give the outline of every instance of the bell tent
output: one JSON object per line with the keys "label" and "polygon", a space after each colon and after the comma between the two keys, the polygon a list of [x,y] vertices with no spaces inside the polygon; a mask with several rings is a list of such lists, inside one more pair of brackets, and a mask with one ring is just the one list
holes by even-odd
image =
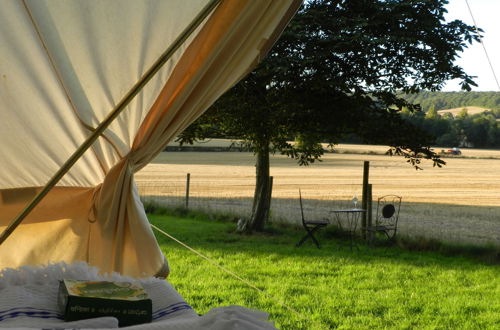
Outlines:
{"label": "bell tent", "polygon": [[134,182],[134,173],[144,167],[180,132],[199,116],[224,92],[251,70],[268,51],[301,3],[295,0],[139,0],[102,1],[4,0],[0,13],[0,145],[0,231],[0,268],[63,262],[85,261],[105,272],[113,271],[130,276],[168,275],[168,265],[153,235]]}

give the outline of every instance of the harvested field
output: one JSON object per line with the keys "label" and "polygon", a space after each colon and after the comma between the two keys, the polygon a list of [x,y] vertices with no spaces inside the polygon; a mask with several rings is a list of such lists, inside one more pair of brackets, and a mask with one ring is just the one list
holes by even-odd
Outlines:
{"label": "harvested field", "polygon": [[[388,147],[370,146],[340,145],[336,153],[326,153],[321,162],[305,167],[300,167],[293,161],[277,154],[271,158],[271,174],[274,178],[271,221],[277,222],[281,221],[299,223],[298,188],[302,189],[307,215],[311,217],[328,217],[329,210],[352,205],[351,199],[356,195],[361,200],[363,161],[370,161],[370,182],[373,186],[373,198],[387,194],[403,195],[400,222],[401,233],[410,236],[423,236],[447,241],[481,245],[488,244],[500,245],[500,151],[464,150],[463,155],[470,158],[446,158],[447,165],[441,169],[432,167],[432,163],[424,164],[424,171],[417,171],[405,162],[404,158],[382,155]],[[190,207],[222,212],[230,212],[247,217],[250,211],[255,177],[254,157],[252,153],[244,152],[164,152],[135,176],[142,195],[169,203],[185,204],[186,173],[191,173],[190,198],[189,203]]]}
{"label": "harvested field", "polygon": [[469,115],[473,115],[487,111],[491,111],[491,109],[483,108],[484,107],[470,106],[467,106],[463,107],[448,109],[439,110],[437,111],[439,115],[442,115],[446,113],[451,113],[454,117],[458,115],[463,109],[467,109],[466,110]]}

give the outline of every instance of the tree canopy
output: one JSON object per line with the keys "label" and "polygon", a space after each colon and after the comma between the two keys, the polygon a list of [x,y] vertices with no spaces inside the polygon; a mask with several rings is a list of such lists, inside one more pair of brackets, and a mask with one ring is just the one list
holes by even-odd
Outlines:
{"label": "tree canopy", "polygon": [[[269,152],[278,151],[298,160],[303,165],[318,159],[324,153],[318,142],[337,143],[344,135],[355,133],[367,142],[393,146],[395,152],[405,155],[412,164],[418,166],[421,157],[432,159],[439,167],[443,162],[429,147],[434,142],[432,136],[398,115],[403,107],[418,112],[420,107],[406,100],[399,94],[414,93],[423,90],[439,90],[448,79],[461,79],[463,89],[469,90],[474,81],[454,61],[467,44],[477,39],[474,28],[460,21],[444,22],[446,0],[312,0],[304,4],[264,61],[242,81],[229,91],[204,115],[179,137],[180,142],[189,142],[215,134],[246,140],[257,155],[257,180],[253,212],[249,225],[250,229],[262,229],[264,219],[268,211],[266,197],[269,191]],[[298,143],[289,143],[295,139]]]}

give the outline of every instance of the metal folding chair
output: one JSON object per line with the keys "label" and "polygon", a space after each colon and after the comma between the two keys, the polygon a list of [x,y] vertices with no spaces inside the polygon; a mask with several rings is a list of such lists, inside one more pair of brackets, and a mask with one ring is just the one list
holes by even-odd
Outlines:
{"label": "metal folding chair", "polygon": [[303,204],[301,195],[301,191],[299,188],[299,197],[301,213],[301,217],[303,226],[307,233],[306,234],[296,245],[296,247],[298,247],[302,245],[308,238],[311,238],[319,249],[320,245],[317,239],[313,236],[315,232],[316,232],[320,229],[327,226],[330,223],[326,220],[313,220],[315,221],[307,220],[305,219],[304,214]]}

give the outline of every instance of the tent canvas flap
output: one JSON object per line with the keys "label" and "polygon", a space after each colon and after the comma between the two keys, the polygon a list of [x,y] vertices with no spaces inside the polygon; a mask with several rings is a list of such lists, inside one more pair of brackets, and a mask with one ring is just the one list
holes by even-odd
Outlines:
{"label": "tent canvas flap", "polygon": [[[83,260],[101,268],[103,272],[115,271],[134,276],[152,276],[165,269],[165,260],[151,230],[133,179],[133,174],[153,159],[167,143],[207,109],[222,93],[233,85],[260,60],[298,6],[300,1],[243,0],[239,1],[222,0],[214,10],[88,150],[0,248],[0,268],[42,264],[51,262]],[[2,41],[0,48],[0,60],[0,134],[3,151],[0,155],[4,170],[0,175],[0,230],[4,229],[19,210],[32,198],[32,191],[39,191],[89,136],[151,65],[209,1],[205,0],[181,1],[146,1],[123,0],[118,3],[100,0],[82,1],[26,1],[6,0],[0,13],[0,37]]]}

